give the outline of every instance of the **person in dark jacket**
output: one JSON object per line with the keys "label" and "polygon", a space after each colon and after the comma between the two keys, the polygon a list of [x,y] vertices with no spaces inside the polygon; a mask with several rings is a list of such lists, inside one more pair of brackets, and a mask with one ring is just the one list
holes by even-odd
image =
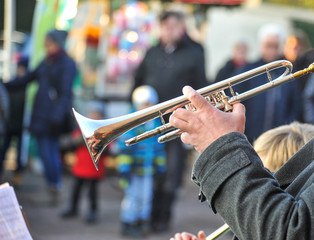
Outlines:
{"label": "person in dark jacket", "polygon": [[47,55],[37,68],[29,73],[25,76],[17,79],[6,84],[7,88],[12,88],[20,86],[22,87],[36,79],[38,83],[38,88],[34,101],[30,126],[30,131],[36,137],[38,151],[43,163],[45,176],[54,201],[58,193],[62,186],[62,181],[61,176],[62,170],[59,147],[59,137],[61,133],[63,124],[71,109],[72,102],[72,87],[76,72],[76,67],[74,62],[66,53],[64,49],[64,45],[67,33],[60,30],[53,30],[48,32],[45,38],[45,47]]}
{"label": "person in dark jacket", "polygon": [[303,95],[304,109],[304,118],[305,122],[309,123],[314,124],[314,74],[311,74],[306,84]]}
{"label": "person in dark jacket", "polygon": [[8,118],[9,112],[9,100],[8,93],[3,82],[2,83],[2,79],[0,79],[0,143],[2,143],[4,134],[5,134],[6,122]]}
{"label": "person in dark jacket", "polygon": [[[295,66],[294,67],[295,71],[298,71],[303,69],[306,67],[307,67],[314,62],[314,48],[310,48],[312,49],[309,49],[303,53],[299,55],[295,62]],[[312,75],[305,75],[307,76],[302,76],[298,81],[298,87],[301,92],[304,92],[307,81],[310,77]]]}
{"label": "person in dark jacket", "polygon": [[[313,74],[309,74],[311,75],[302,76],[297,82],[299,91],[302,97],[302,108],[301,117],[300,121],[303,122],[310,123],[314,124],[314,112],[313,108],[314,104],[314,79]],[[307,67],[314,62],[314,49],[312,48],[311,48],[299,56],[295,62],[295,71],[301,70]]]}
{"label": "person in dark jacket", "polygon": [[[154,46],[148,50],[142,62],[136,71],[134,89],[142,85],[147,85],[151,86],[156,90],[159,97],[159,101],[163,102],[181,95],[181,88],[186,85],[190,85],[197,89],[207,85],[204,62],[204,51],[201,45],[193,41],[189,37],[186,32],[183,13],[170,11],[162,13],[160,18],[161,30],[160,40],[157,46]],[[171,217],[171,213],[176,194],[181,184],[181,180],[185,162],[186,152],[180,140],[177,139],[166,143],[167,169],[166,174],[157,181],[156,180],[151,219],[153,231],[164,231],[168,229]],[[165,119],[167,122],[167,115]]]}
{"label": "person in dark jacket", "polygon": [[[245,133],[248,139],[251,143],[262,133],[268,130],[281,125],[291,123],[292,121],[299,120],[301,113],[301,97],[295,81],[294,81],[272,89],[247,100],[243,104],[245,105],[247,113],[247,119]],[[271,24],[263,26],[262,27],[259,32],[259,39],[261,58],[254,62],[246,65],[237,71],[235,75],[248,71],[274,61],[279,60],[282,52],[282,48],[284,41],[284,34],[279,26]],[[235,86],[233,91],[240,93],[250,90],[267,82],[268,80],[266,74],[263,74]],[[272,79],[279,77],[284,71],[282,68],[270,72]]]}
{"label": "person in dark jacket", "polygon": [[215,79],[215,83],[229,78],[233,76],[237,70],[244,66],[247,62],[247,55],[248,47],[247,43],[243,41],[240,41],[235,44],[233,52],[232,58],[228,60],[225,64],[218,72]]}
{"label": "person in dark jacket", "polygon": [[[9,110],[10,108],[9,114],[6,125],[6,130],[4,136],[3,142],[0,149],[0,171],[2,174],[3,166],[6,154],[12,140],[16,139],[17,145],[16,168],[14,172],[13,179],[13,184],[16,188],[21,184],[22,178],[22,172],[24,168],[24,164],[22,162],[21,155],[22,141],[23,121],[24,113],[25,91],[25,87],[21,88],[15,89],[10,89],[8,92],[10,105]],[[28,57],[23,57],[17,62],[16,77],[22,77],[26,75],[28,71]]]}
{"label": "person in dark jacket", "polygon": [[[238,239],[313,239],[314,235],[313,221],[314,177],[314,137],[305,145],[277,171],[274,175],[265,168],[257,154],[243,133],[245,126],[245,108],[241,103],[233,104],[233,112],[223,112],[213,107],[200,95],[190,87],[185,87],[183,91],[186,98],[190,100],[197,110],[192,112],[182,108],[178,109],[171,115],[170,120],[171,125],[185,132],[180,136],[183,142],[192,146],[201,154],[194,164],[192,172],[192,179],[200,188],[199,200],[207,201],[212,210],[220,215]],[[185,239],[197,239],[193,236],[183,233],[174,235],[176,240]]]}
{"label": "person in dark jacket", "polygon": [[160,20],[161,24],[161,34],[159,43],[148,50],[143,60],[136,71],[134,79],[135,83],[132,90],[142,85],[149,85],[156,89],[159,97],[159,101],[162,102],[180,96],[182,87],[186,85],[191,85],[198,89],[207,85],[206,75],[205,74],[204,51],[202,46],[191,39],[186,33],[183,14],[179,12],[164,12],[161,16]]}

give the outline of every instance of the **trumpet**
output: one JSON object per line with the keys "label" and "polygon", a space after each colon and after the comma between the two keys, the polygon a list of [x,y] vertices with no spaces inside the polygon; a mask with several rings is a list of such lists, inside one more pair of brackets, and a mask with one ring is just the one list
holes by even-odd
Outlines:
{"label": "trumpet", "polygon": [[[159,134],[167,133],[159,138],[158,142],[163,143],[179,137],[182,132],[164,121],[163,115],[170,113],[179,108],[184,106],[191,111],[195,110],[194,106],[183,96],[180,96],[133,113],[118,117],[104,120],[94,120],[84,117],[73,109],[74,115],[81,130],[84,139],[88,148],[94,164],[97,170],[100,155],[108,144],[116,139],[123,134],[132,129],[158,117],[162,120],[163,124],[157,128],[130,139],[124,143],[128,146],[134,144]],[[293,80],[304,75],[314,72],[314,63],[307,68],[298,72],[292,73],[292,66],[291,62],[284,60],[272,62],[235,76],[222,81],[197,90],[199,94],[206,98],[207,101],[215,107],[223,111],[231,111],[233,104],[241,102],[282,84]],[[267,82],[255,88],[239,94],[234,92],[232,87],[243,82],[262,74],[266,74],[268,78]],[[275,79],[272,79],[270,71],[284,67],[285,70],[282,75]],[[229,89],[232,96],[227,96],[223,90]]]}

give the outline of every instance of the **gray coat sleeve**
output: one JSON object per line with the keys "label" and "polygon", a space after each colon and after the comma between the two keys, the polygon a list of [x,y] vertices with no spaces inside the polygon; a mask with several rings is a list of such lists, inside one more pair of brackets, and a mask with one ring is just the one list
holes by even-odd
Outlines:
{"label": "gray coat sleeve", "polygon": [[240,239],[311,239],[312,232],[314,227],[313,222],[314,206],[313,202],[314,196],[314,186],[313,182],[314,174],[308,179],[309,183],[307,188],[302,189],[302,193],[295,197],[284,191],[271,173],[264,168],[262,163],[258,156],[243,134],[237,133],[230,133],[218,139],[204,151],[194,165],[192,173],[192,180],[200,186],[200,193],[201,199],[207,199],[210,206],[214,212],[218,212],[229,226],[236,236]]}

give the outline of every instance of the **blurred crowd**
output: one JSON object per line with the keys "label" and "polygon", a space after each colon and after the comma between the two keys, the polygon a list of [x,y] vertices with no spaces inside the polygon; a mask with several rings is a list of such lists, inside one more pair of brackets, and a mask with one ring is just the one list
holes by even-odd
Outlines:
{"label": "blurred crowd", "polygon": [[[61,219],[77,217],[79,211],[82,187],[87,186],[89,193],[90,210],[86,216],[86,222],[95,223],[99,206],[98,183],[108,175],[107,163],[111,158],[116,164],[114,172],[119,178],[119,186],[124,192],[120,213],[121,235],[141,238],[151,233],[169,231],[173,217],[173,207],[176,203],[178,192],[182,185],[182,178],[187,162],[188,148],[178,139],[159,145],[155,137],[130,147],[124,147],[124,140],[152,129],[162,124],[160,119],[150,122],[133,130],[109,145],[100,159],[97,171],[77,125],[73,120],[71,109],[73,105],[73,82],[79,70],[73,60],[65,50],[66,32],[54,29],[48,32],[44,40],[46,56],[34,70],[28,70],[28,57],[22,57],[18,62],[15,77],[6,83],[0,82],[0,178],[5,170],[5,164],[10,146],[16,148],[16,162],[12,182],[17,189],[23,182],[23,171],[30,167],[30,161],[24,162],[21,157],[23,132],[26,128],[35,139],[37,155],[42,160],[43,174],[47,184],[47,192],[53,205],[60,204],[59,197],[61,191],[65,191],[62,180],[64,174],[69,171],[73,178],[72,189],[68,189],[70,200],[60,215]],[[259,46],[260,58],[252,62],[248,60],[250,47],[244,38],[236,43],[228,61],[221,68],[214,79],[207,79],[205,72],[205,55],[202,45],[192,40],[187,33],[184,16],[181,12],[167,11],[160,16],[160,35],[158,43],[147,50],[146,55],[133,74],[134,85],[130,92],[131,113],[182,95],[181,90],[186,85],[198,89],[278,60],[287,60],[293,63],[293,72],[308,67],[314,60],[314,53],[305,34],[297,31],[288,37],[280,26],[273,24],[262,26],[257,35]],[[314,73],[267,91],[244,102],[247,114],[245,133],[252,145],[260,135],[271,129],[294,122],[314,124]],[[27,85],[33,81],[37,81],[38,87],[34,100],[29,127],[24,124],[24,107]],[[106,114],[105,104],[94,98],[88,106],[88,117],[92,119],[104,119]],[[262,75],[234,87],[232,91],[240,93],[247,91],[267,82],[267,76]],[[75,160],[68,169],[64,161],[64,151],[70,151],[75,155]],[[282,68],[270,72],[271,78],[275,79],[283,73]],[[169,115],[162,119],[168,123]]]}

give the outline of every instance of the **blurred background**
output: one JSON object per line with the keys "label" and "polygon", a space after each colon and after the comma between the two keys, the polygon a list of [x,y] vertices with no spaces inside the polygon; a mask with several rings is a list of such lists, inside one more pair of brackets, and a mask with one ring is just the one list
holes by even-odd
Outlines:
{"label": "blurred background", "polygon": [[[179,10],[186,13],[187,23],[187,30],[192,39],[200,43],[205,48],[206,72],[209,82],[213,82],[218,71],[232,55],[234,44],[241,40],[245,40],[249,47],[248,58],[251,62],[259,57],[257,33],[260,26],[269,23],[279,24],[285,31],[286,36],[297,34],[302,35],[304,43],[304,48],[310,48],[314,45],[313,10],[313,1],[271,0],[219,0],[135,1],[111,0],[113,1],[63,0],[43,1],[27,0],[4,1],[0,4],[0,11],[4,13],[0,21],[1,33],[0,74],[4,76],[4,81],[8,81],[15,71],[17,60],[22,55],[30,56],[30,67],[34,68],[44,56],[43,45],[43,38],[48,29],[55,27],[69,32],[66,44],[66,48],[79,67],[80,76],[75,85],[75,95],[78,101],[84,98],[96,98],[111,102],[107,109],[109,115],[121,115],[123,111],[127,112],[123,103],[116,109],[115,100],[121,103],[128,96],[131,89],[133,79],[131,74],[143,58],[147,49],[158,41],[159,29],[158,17],[163,10]],[[84,111],[84,104],[79,104],[79,110]],[[115,112],[118,108],[122,112]]]}
{"label": "blurred background", "polygon": [[[314,1],[308,0],[178,0],[171,1],[159,0],[134,1],[128,0],[4,0],[0,2],[0,73],[4,83],[13,79],[19,60],[25,57],[29,58],[29,70],[35,69],[45,56],[43,39],[48,31],[53,28],[68,31],[65,49],[76,63],[78,70],[73,86],[73,107],[83,115],[88,115],[90,101],[96,101],[101,104],[106,118],[116,117],[129,113],[131,108],[129,98],[134,82],[134,72],[143,59],[147,50],[158,42],[160,33],[159,16],[164,10],[177,10],[185,13],[187,32],[190,37],[204,47],[206,77],[209,84],[213,83],[219,70],[232,56],[235,44],[244,41],[248,46],[247,61],[252,62],[260,57],[258,31],[261,26],[270,23],[280,25],[291,45],[300,47],[297,54],[301,54],[314,46]],[[106,177],[101,181],[99,193],[101,218],[96,226],[87,225],[78,219],[72,221],[62,220],[58,217],[67,200],[69,187],[71,183],[71,166],[75,163],[73,152],[65,146],[62,153],[65,183],[61,204],[54,207],[48,207],[41,203],[45,200],[45,188],[42,178],[43,168],[39,159],[30,133],[25,128],[23,135],[22,160],[27,169],[22,181],[16,189],[19,202],[24,208],[34,239],[121,239],[119,232],[119,210],[123,192],[118,188],[117,171],[117,161],[109,156],[105,161]],[[198,189],[190,180],[191,167],[197,155],[193,149],[188,148],[188,163],[184,175],[184,183],[180,189],[178,203],[175,207],[173,226],[169,231],[150,236],[145,239],[169,239],[175,232],[184,231],[196,232],[202,228],[208,234],[224,223],[218,215],[214,215],[205,203],[200,203],[197,198]],[[16,142],[12,141],[4,161],[5,171],[1,182],[12,181],[12,172],[16,167]],[[24,106],[24,127],[29,124],[33,99],[37,88],[36,83],[28,85]],[[298,56],[292,53],[291,62]],[[84,199],[82,206],[84,210],[87,204]],[[232,239],[230,235],[221,239]]]}

